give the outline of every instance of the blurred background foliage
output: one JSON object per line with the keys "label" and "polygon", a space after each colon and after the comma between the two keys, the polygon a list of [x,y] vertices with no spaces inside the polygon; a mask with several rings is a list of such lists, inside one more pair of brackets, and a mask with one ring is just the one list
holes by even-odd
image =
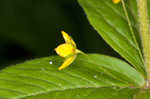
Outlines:
{"label": "blurred background foliage", "polygon": [[67,33],[71,35],[77,44],[78,48],[82,50],[87,53],[100,53],[117,57],[119,57],[119,55],[111,48],[104,41],[92,27],[88,22],[87,18],[82,9],[77,2],[77,0],[0,0],[0,68],[4,68],[10,64],[14,64],[22,62],[26,60],[42,57],[53,55],[55,54],[54,49],[57,45],[64,42],[60,32],[62,30],[66,31]]}

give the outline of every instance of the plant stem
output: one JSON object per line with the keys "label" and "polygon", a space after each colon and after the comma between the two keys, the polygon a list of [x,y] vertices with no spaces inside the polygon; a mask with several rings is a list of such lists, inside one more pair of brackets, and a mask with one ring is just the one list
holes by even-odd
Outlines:
{"label": "plant stem", "polygon": [[150,83],[150,37],[149,22],[148,13],[147,4],[147,0],[137,0],[138,11],[139,17],[139,25],[141,37],[143,47],[144,59],[145,67],[147,74],[147,85],[146,83],[147,86],[145,87],[149,87]]}

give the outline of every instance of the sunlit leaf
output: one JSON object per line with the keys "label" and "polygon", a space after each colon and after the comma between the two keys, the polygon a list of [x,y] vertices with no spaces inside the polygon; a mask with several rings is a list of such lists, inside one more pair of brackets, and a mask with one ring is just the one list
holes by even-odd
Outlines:
{"label": "sunlit leaf", "polygon": [[78,0],[81,6],[84,10],[90,23],[110,46],[116,51],[124,58],[130,63],[141,73],[145,76],[146,75],[145,72],[143,61],[143,59],[140,48],[139,49],[140,44],[136,44],[140,42],[138,42],[133,39],[134,37],[138,39],[138,35],[139,35],[136,25],[135,27],[136,23],[134,18],[129,12],[129,17],[131,18],[131,22],[133,30],[134,30],[134,34],[132,34],[129,28],[129,26],[125,16],[124,13],[121,3],[116,5],[112,3],[112,0]]}
{"label": "sunlit leaf", "polygon": [[[81,97],[87,97],[88,94],[90,98],[91,99],[97,99],[98,97],[102,97],[106,95],[107,94],[102,91],[106,89],[106,92],[110,92],[110,95],[114,93],[114,94],[118,94],[120,93],[115,93],[114,89],[111,89],[112,86],[120,87],[121,89],[125,87],[139,87],[144,85],[145,83],[144,78],[136,70],[126,63],[118,59],[107,56],[95,54],[88,54],[90,55],[86,56],[79,55],[73,64],[67,68],[61,71],[58,70],[58,68],[63,61],[63,59],[59,57],[54,56],[52,57],[43,58],[25,62],[24,63],[11,66],[0,71],[0,99],[23,99],[21,98],[30,99],[34,99],[32,98],[41,99],[53,99],[58,96],[60,98],[56,98],[56,99],[71,99],[68,97],[74,97],[74,99],[84,99]],[[97,98],[91,98],[95,96],[91,94],[94,92],[97,92],[94,94],[98,94]],[[101,88],[102,87],[110,87],[110,91],[109,89]],[[75,98],[74,95],[78,96],[82,98]],[[102,92],[102,96],[97,93]],[[39,97],[46,97],[44,98],[37,98]]]}

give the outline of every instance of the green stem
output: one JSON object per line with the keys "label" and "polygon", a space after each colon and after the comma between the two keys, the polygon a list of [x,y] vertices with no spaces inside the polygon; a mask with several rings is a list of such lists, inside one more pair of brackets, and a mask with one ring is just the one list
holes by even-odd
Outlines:
{"label": "green stem", "polygon": [[144,59],[145,67],[147,74],[147,85],[146,83],[147,86],[145,87],[149,87],[150,83],[150,37],[149,22],[148,13],[147,4],[147,0],[137,0],[138,11],[139,17],[139,25],[141,37],[143,47]]}
{"label": "green stem", "polygon": [[76,49],[77,53],[78,53],[88,56],[87,54],[82,51],[78,49]]}

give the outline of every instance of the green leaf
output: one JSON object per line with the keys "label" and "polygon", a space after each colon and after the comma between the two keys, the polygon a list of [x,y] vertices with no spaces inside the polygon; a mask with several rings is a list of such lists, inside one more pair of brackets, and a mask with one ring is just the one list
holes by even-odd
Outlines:
{"label": "green leaf", "polygon": [[[24,63],[11,66],[0,71],[0,98],[3,99],[23,99],[21,98],[30,99],[34,99],[32,98],[27,98],[30,97],[35,97],[48,95],[50,97],[42,98],[38,98],[41,99],[48,99],[52,96],[52,99],[56,99],[54,97],[60,94],[62,98],[67,99],[66,97],[69,97],[78,94],[84,97],[85,94],[85,96],[92,91],[92,92],[95,90],[97,94],[102,91],[101,87],[106,87],[117,86],[121,88],[126,87],[132,86],[137,87],[143,86],[145,83],[144,79],[136,70],[126,63],[118,59],[107,56],[95,54],[90,54],[87,56],[78,55],[77,59],[67,68],[61,71],[58,71],[58,67],[60,66],[64,59],[61,58],[56,56],[45,58],[37,59],[30,61],[24,62]],[[109,90],[110,89],[107,90],[111,93],[113,89]],[[65,94],[68,93],[68,92],[69,90],[69,94]],[[82,98],[77,98],[80,99],[84,99]],[[91,96],[89,97],[93,97],[95,96]]]}
{"label": "green leaf", "polygon": [[143,89],[145,90],[140,90],[139,92],[135,94],[134,99],[150,99],[150,89]]}
{"label": "green leaf", "polygon": [[30,96],[26,98],[22,98],[25,99],[50,99],[48,98],[53,99],[63,99],[61,98],[66,99],[133,99],[134,94],[139,90],[135,89],[125,88],[109,87],[104,87],[100,88],[87,88],[71,89],[60,91],[48,92],[50,93],[42,94],[38,95],[33,98],[33,96]]}
{"label": "green leaf", "polygon": [[[141,51],[138,46],[140,46],[136,44],[138,43],[132,38],[137,37],[138,33],[135,26],[135,22],[133,21],[131,21],[132,26],[135,33],[136,34],[132,34],[129,28],[129,26],[125,16],[124,13],[121,3],[117,5],[112,3],[112,0],[78,0],[81,5],[83,8],[86,14],[88,19],[91,24],[109,45],[116,51],[124,58],[130,63],[141,73],[145,76],[146,75],[143,62],[143,58],[141,52]],[[133,19],[130,20],[134,20],[134,17],[129,14],[129,17]]]}

